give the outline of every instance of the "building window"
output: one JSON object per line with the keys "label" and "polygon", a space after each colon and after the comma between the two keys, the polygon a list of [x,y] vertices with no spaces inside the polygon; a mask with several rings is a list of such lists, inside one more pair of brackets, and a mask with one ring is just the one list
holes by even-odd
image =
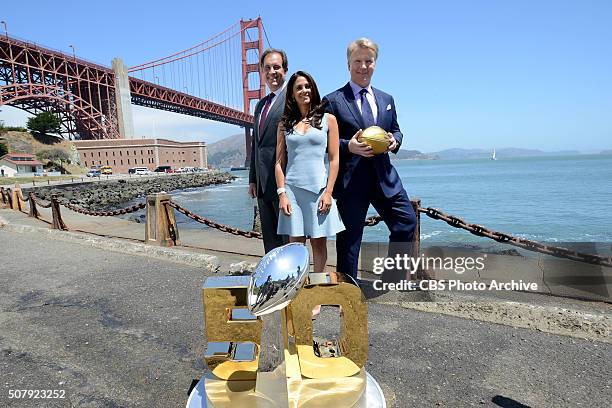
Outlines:
{"label": "building window", "polygon": [[87,166],[87,161],[84,161],[84,164],[86,168]]}
{"label": "building window", "polygon": [[135,149],[134,151],[134,155],[137,155],[137,153]]}
{"label": "building window", "polygon": [[127,159],[127,163],[129,166],[130,162],[130,159]]}
{"label": "building window", "polygon": [[115,155],[115,151],[113,151],[112,154],[113,158]]}
{"label": "building window", "polygon": [[106,161],[106,165],[109,165],[109,161],[107,159]]}
{"label": "building window", "polygon": [[129,156],[129,150],[126,150],[126,156]]}
{"label": "building window", "polygon": [[116,165],[116,160],[113,160],[113,165]]}
{"label": "building window", "polygon": [[119,156],[122,156],[122,151],[119,151]]}
{"label": "building window", "polygon": [[101,152],[98,151],[98,157],[101,157]]}
{"label": "building window", "polygon": [[141,158],[141,164],[144,164],[144,158]]}
{"label": "building window", "polygon": [[123,165],[123,160],[121,159],[120,163],[121,161],[121,165]]}
{"label": "building window", "polygon": [[143,155],[143,150],[141,148],[141,155]]}

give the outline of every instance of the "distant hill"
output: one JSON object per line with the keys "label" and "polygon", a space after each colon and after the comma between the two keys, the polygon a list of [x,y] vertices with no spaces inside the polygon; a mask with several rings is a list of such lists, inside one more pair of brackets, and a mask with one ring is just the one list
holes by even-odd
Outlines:
{"label": "distant hill", "polygon": [[390,157],[393,160],[435,160],[439,159],[438,155],[429,153],[423,153],[417,150],[400,149],[397,154],[391,154]]}
{"label": "distant hill", "polygon": [[[208,163],[213,166],[223,168],[238,166],[243,166],[246,155],[245,150],[244,133],[233,135],[219,141],[207,145],[208,153]],[[400,149],[397,155],[390,155],[393,160],[424,160],[439,159],[435,154],[423,153],[417,150],[410,150]]]}
{"label": "distant hill", "polygon": [[612,149],[608,149],[606,150],[602,150],[600,153],[600,154],[605,155],[612,155]]}
{"label": "distant hill", "polygon": [[[208,163],[213,166],[220,167],[224,167],[243,166],[245,158],[244,134],[240,133],[229,137],[208,145]],[[397,155],[391,155],[391,160],[438,160],[483,159],[490,158],[493,149],[474,149],[452,148],[430,153],[423,153],[417,150],[400,149]],[[501,148],[496,150],[496,157],[499,159],[507,158],[564,155],[574,155],[581,153],[575,150],[570,150],[550,152],[534,149],[512,148]],[[601,151],[601,154],[612,154],[612,150]]]}
{"label": "distant hill", "polygon": [[[572,150],[550,152],[534,149],[510,148],[502,148],[500,149],[496,149],[496,157],[499,158],[528,157],[557,155],[569,155],[580,154],[580,151]],[[431,153],[431,154],[436,155],[441,159],[449,159],[453,160],[462,159],[481,159],[490,158],[493,150],[487,149],[471,149],[453,148]]]}
{"label": "distant hill", "polygon": [[213,143],[207,145],[207,158],[208,164],[219,168],[223,168],[239,166],[243,166],[246,158],[245,141],[245,136],[243,132],[239,134],[233,135]]}

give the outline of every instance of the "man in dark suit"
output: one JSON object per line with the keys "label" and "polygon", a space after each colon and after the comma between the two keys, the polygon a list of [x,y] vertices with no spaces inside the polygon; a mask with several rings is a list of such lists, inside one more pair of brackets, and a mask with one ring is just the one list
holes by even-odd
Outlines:
{"label": "man in dark suit", "polygon": [[[351,275],[356,278],[365,217],[370,203],[382,217],[390,232],[389,255],[401,249],[405,250],[411,246],[416,225],[416,217],[409,198],[402,185],[399,175],[391,163],[388,152],[398,153],[403,137],[398,124],[395,104],[392,96],[372,87],[370,83],[375,69],[378,52],[378,45],[365,37],[350,43],[347,49],[348,66],[351,80],[345,86],[331,93],[324,98],[327,111],[335,115],[338,121],[340,141],[340,168],[334,191],[341,217],[347,229],[338,234],[336,243],[337,255],[337,270]],[[359,141],[362,130],[374,125],[386,130],[389,143],[387,152],[379,155],[374,155],[370,146]],[[407,277],[396,270],[382,276],[384,281],[398,281]]]}
{"label": "man in dark suit", "polygon": [[288,67],[287,57],[284,51],[276,49],[267,49],[262,53],[259,64],[261,73],[267,83],[270,93],[257,103],[254,114],[255,119],[251,150],[251,158],[249,176],[249,193],[252,198],[257,197],[265,252],[269,251],[288,242],[288,237],[277,234],[277,229],[279,213],[279,202],[275,177],[275,173],[277,134],[277,126],[284,109],[286,90],[285,78]]}

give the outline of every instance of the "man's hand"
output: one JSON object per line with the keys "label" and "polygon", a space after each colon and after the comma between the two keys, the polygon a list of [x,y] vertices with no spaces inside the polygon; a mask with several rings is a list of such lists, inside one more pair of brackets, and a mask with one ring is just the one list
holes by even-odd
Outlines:
{"label": "man's hand", "polygon": [[249,183],[248,193],[251,198],[256,198],[257,196],[256,190],[257,192],[256,184],[254,183]]}
{"label": "man's hand", "polygon": [[389,141],[389,145],[387,149],[387,152],[392,152],[396,149],[398,144],[396,139],[394,138],[393,134],[388,132],[387,135],[386,135]]}
{"label": "man's hand", "polygon": [[348,144],[348,149],[351,153],[365,157],[374,157],[371,146],[361,142],[359,139],[362,133],[361,128],[350,140]]}

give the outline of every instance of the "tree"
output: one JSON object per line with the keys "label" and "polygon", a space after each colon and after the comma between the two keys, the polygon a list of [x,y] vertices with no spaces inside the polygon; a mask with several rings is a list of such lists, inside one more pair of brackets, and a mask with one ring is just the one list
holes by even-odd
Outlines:
{"label": "tree", "polygon": [[48,160],[56,164],[61,165],[63,162],[68,163],[70,158],[68,153],[63,150],[59,149],[48,149],[39,151],[36,155],[39,160]]}
{"label": "tree", "polygon": [[40,134],[45,136],[49,133],[59,133],[60,129],[61,121],[56,115],[51,112],[43,112],[28,119],[26,126],[30,132]]}
{"label": "tree", "polygon": [[6,144],[2,143],[0,143],[0,157],[1,157],[8,153],[8,149]]}

